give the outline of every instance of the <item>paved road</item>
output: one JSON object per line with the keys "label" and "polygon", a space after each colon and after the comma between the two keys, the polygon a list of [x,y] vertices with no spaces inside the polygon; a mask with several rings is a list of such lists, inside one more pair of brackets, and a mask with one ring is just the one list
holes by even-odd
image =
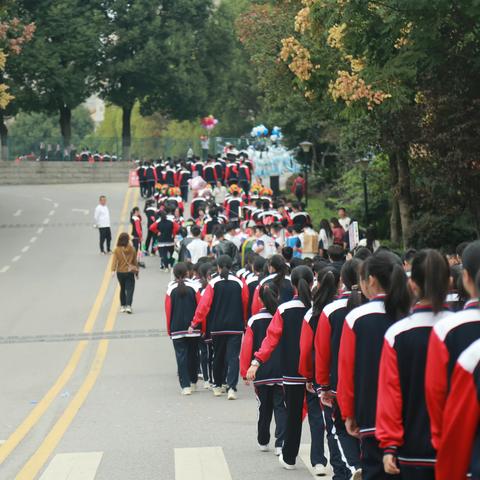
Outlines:
{"label": "paved road", "polygon": [[97,233],[92,227],[92,213],[100,193],[107,194],[115,233],[128,218],[127,212],[138,200],[138,191],[128,191],[124,185],[0,187],[0,286],[2,309],[0,325],[0,384],[0,407],[0,479],[85,480],[237,480],[312,479],[308,468],[308,428],[305,424],[302,452],[305,462],[299,460],[297,472],[282,471],[274,454],[257,452],[255,438],[256,404],[251,388],[242,386],[239,391],[239,401],[229,402],[202,389],[190,397],[180,397],[171,342],[165,335],[163,301],[169,275],[160,272],[158,258],[147,258],[147,270],[142,270],[134,301],[134,315],[119,314],[115,280],[108,273],[109,258],[97,254]]}

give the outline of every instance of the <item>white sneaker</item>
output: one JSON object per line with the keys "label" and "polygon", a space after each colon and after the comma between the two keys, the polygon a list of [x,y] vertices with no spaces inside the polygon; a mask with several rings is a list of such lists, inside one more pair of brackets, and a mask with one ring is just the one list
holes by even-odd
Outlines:
{"label": "white sneaker", "polygon": [[192,393],[192,391],[190,387],[186,387],[182,389],[182,395],[191,395]]}
{"label": "white sneaker", "polygon": [[126,308],[125,306],[121,306],[120,309],[120,313],[124,313],[126,312]]}
{"label": "white sneaker", "polygon": [[227,393],[228,389],[228,385],[224,384],[221,387],[223,393]]}
{"label": "white sneaker", "polygon": [[276,456],[280,456],[282,453],[282,447],[275,447],[275,454]]}
{"label": "white sneaker", "polygon": [[362,480],[362,469],[360,468],[358,469],[356,469],[355,472],[354,472],[351,480]]}
{"label": "white sneaker", "polygon": [[211,389],[212,385],[209,383],[211,382],[205,381],[203,385],[203,388],[207,390]]}
{"label": "white sneaker", "polygon": [[125,308],[125,312],[129,314],[132,314],[132,307],[130,306],[126,306]]}
{"label": "white sneaker", "polygon": [[216,397],[222,396],[224,392],[225,393],[222,389],[222,387],[214,387],[212,388],[213,394]]}
{"label": "white sneaker", "polygon": [[291,465],[285,462],[283,458],[283,454],[280,454],[279,458],[279,462],[282,467],[287,470],[292,470],[296,469],[296,467],[295,465]]}
{"label": "white sneaker", "polygon": [[317,476],[325,476],[327,473],[327,467],[321,464],[316,464],[313,468],[314,474]]}
{"label": "white sneaker", "polygon": [[258,447],[260,451],[264,452],[268,452],[269,450],[269,445],[264,445],[258,444]]}
{"label": "white sneaker", "polygon": [[190,386],[192,393],[196,391],[197,389],[197,385],[195,384],[191,384]]}
{"label": "white sneaker", "polygon": [[236,392],[231,387],[228,391],[228,394],[227,399],[230,400],[236,400],[237,398]]}

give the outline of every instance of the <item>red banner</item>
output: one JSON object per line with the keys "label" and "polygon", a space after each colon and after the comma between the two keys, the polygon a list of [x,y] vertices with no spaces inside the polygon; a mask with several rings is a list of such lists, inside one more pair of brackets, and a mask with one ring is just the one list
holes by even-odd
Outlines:
{"label": "red banner", "polygon": [[129,187],[139,187],[139,179],[136,170],[130,170],[129,175]]}

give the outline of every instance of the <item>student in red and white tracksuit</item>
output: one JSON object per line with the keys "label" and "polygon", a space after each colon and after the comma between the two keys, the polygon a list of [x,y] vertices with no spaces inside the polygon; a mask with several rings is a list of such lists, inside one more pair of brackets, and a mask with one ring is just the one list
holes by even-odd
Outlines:
{"label": "student in red and white tracksuit", "polygon": [[302,417],[305,394],[305,385],[306,379],[298,371],[300,348],[300,337],[303,319],[311,305],[311,288],[313,284],[313,275],[312,270],[305,266],[298,266],[292,272],[291,279],[298,295],[292,300],[282,304],[278,308],[269,326],[266,337],[262,343],[261,348],[256,352],[250,368],[247,373],[247,380],[254,380],[259,366],[269,360],[276,347],[281,348],[282,370],[287,418],[284,445],[279,459],[282,466],[287,469],[294,469],[300,445],[302,426]]}
{"label": "student in red and white tracksuit", "polygon": [[170,216],[168,216],[166,210],[160,212],[159,217],[149,228],[150,231],[157,235],[157,241],[158,249],[161,261],[161,268],[165,270],[172,267],[174,262],[173,258],[175,237],[180,228],[178,224],[172,220]]}
{"label": "student in red and white tracksuit", "polygon": [[[281,366],[280,349],[277,347],[268,361],[259,368],[254,382],[255,390],[259,406],[257,428],[257,437],[258,445],[261,451],[267,451],[270,440],[270,426],[273,414],[275,418],[275,454],[280,455],[284,440],[286,419],[286,411],[284,402],[283,383],[281,372]],[[249,319],[242,345],[240,357],[240,375],[245,379],[249,367],[254,358],[253,354],[260,348],[272,319],[278,307],[278,290],[274,287],[264,286],[260,292],[263,304],[267,306]]]}
{"label": "student in red and white tracksuit", "polygon": [[327,305],[323,310],[320,316],[314,339],[315,361],[315,376],[322,403],[326,406],[326,411],[331,413],[335,431],[335,438],[340,446],[343,469],[343,475],[339,473],[339,479],[348,478],[352,475],[358,474],[360,467],[360,448],[358,439],[348,434],[338,406],[336,395],[338,379],[338,359],[341,336],[346,315],[352,310],[362,304],[363,298],[359,289],[358,271],[361,263],[357,258],[346,262],[342,268],[341,277],[344,288],[338,299]]}
{"label": "student in red and white tracksuit", "polygon": [[435,452],[431,443],[430,427],[425,398],[425,368],[429,338],[432,329],[435,324],[451,314],[444,307],[449,284],[450,269],[446,257],[434,250],[422,250],[416,254],[413,260],[409,283],[417,302],[411,315],[396,323],[387,330],[380,364],[376,421],[376,436],[384,453],[383,459],[385,472],[391,474],[399,474],[403,480],[434,480]]}
{"label": "student in red and white tracksuit", "polygon": [[371,301],[351,311],[347,316],[342,333],[339,356],[339,378],[337,392],[337,398],[342,415],[345,420],[348,433],[361,439],[361,463],[363,480],[376,480],[392,478],[383,471],[383,453],[375,437],[375,427],[379,366],[385,332],[397,320],[406,316],[410,307],[410,298],[406,280],[406,276],[398,257],[389,252],[380,252],[371,256],[362,264],[360,273],[361,287],[364,294]]}
{"label": "student in red and white tracksuit", "polygon": [[443,423],[442,434],[440,439],[435,470],[436,480],[465,480],[469,471],[472,475],[471,480],[480,480],[480,339],[474,342],[460,355],[453,372],[451,379],[451,390],[443,412]]}
{"label": "student in red and white tracksuit", "polygon": [[239,373],[239,358],[242,336],[244,332],[247,318],[248,300],[248,289],[244,282],[231,273],[232,259],[226,255],[222,255],[217,260],[218,275],[211,279],[203,294],[191,324],[191,331],[201,326],[202,332],[209,331],[213,340],[214,355],[213,364],[214,387],[213,392],[216,397],[223,394],[222,388],[225,378],[225,368],[227,369],[226,376],[226,383],[228,387],[228,399],[235,400]]}
{"label": "student in red and white tracksuit", "polygon": [[466,303],[463,310],[452,315],[435,325],[430,338],[426,368],[426,399],[431,426],[432,443],[434,448],[438,451],[442,430],[443,414],[448,395],[452,372],[460,354],[474,341],[480,338],[480,312],[478,308],[478,297],[479,289],[474,280],[480,270],[480,240],[468,245],[462,255],[463,271],[463,281],[464,287],[472,299]]}
{"label": "student in red and white tracksuit", "polygon": [[143,233],[142,232],[142,218],[140,213],[140,209],[138,207],[134,207],[131,212],[131,216],[130,223],[132,228],[131,232],[132,238],[132,243],[137,253],[142,244]]}
{"label": "student in red and white tracksuit", "polygon": [[167,292],[165,299],[165,308],[168,334],[172,340],[175,351],[180,385],[184,395],[190,395],[196,386],[198,377],[198,341],[201,334],[200,328],[190,332],[188,331],[196,309],[200,296],[199,289],[200,283],[188,280],[188,270],[186,264],[181,262],[174,267],[173,273],[175,280],[168,285]]}

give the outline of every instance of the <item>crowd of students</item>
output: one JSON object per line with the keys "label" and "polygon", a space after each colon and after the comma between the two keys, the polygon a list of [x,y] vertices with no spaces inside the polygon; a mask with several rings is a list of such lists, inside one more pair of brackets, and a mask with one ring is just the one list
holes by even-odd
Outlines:
{"label": "crowd of students", "polygon": [[[200,371],[204,388],[212,390],[213,396],[236,400],[239,377],[253,383],[259,404],[257,442],[261,451],[269,451],[271,420],[275,418],[274,451],[284,469],[294,469],[300,445],[303,419],[308,415],[311,437],[310,460],[317,476],[326,474],[325,435],[335,479],[464,480],[469,472],[474,479],[480,479],[480,316],[478,297],[480,290],[480,241],[464,245],[448,258],[436,250],[406,251],[402,257],[370,238],[352,248],[347,232],[350,220],[342,208],[337,219],[321,220],[318,234],[300,203],[272,197],[272,192],[258,183],[240,186],[240,166],[254,173],[245,158],[222,160],[211,158],[200,168],[196,160],[179,165],[169,174],[170,163],[155,171],[153,190],[143,184],[148,233],[144,240],[140,208],[132,212],[132,233],[136,250],[160,254],[162,270],[172,270],[173,280],[168,286],[165,301],[167,329],[173,343],[182,395],[190,395],[196,391]],[[205,182],[190,201],[190,219],[184,220],[185,206],[194,174]],[[229,189],[217,203],[214,189]],[[188,185],[182,191],[184,174]],[[211,168],[217,176],[204,173]],[[236,178],[226,175],[235,170]]]}

